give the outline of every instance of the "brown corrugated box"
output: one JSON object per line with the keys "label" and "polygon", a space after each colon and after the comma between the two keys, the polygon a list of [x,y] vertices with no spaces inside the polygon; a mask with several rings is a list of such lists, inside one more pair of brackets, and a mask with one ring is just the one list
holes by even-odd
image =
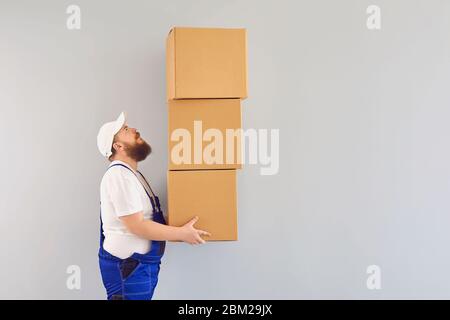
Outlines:
{"label": "brown corrugated box", "polygon": [[[242,167],[241,162],[241,146],[242,141],[241,126],[241,105],[239,99],[190,99],[188,100],[170,100],[168,103],[168,148],[169,170],[183,170],[192,169],[196,170],[213,169],[238,169]],[[209,128],[217,129],[214,134],[214,139],[211,135],[208,140],[203,141],[204,134]],[[185,129],[180,134],[178,129]],[[232,133],[236,135],[231,136]]]}
{"label": "brown corrugated box", "polygon": [[247,97],[247,48],[246,29],[204,28],[194,28],[174,27],[170,31],[166,41],[166,65],[167,99],[226,98],[239,98],[243,99]]}
{"label": "brown corrugated box", "polygon": [[[238,132],[238,138],[233,137],[234,146],[234,158],[228,158],[227,139],[226,129],[241,129],[241,109],[240,100],[247,97],[247,37],[245,29],[202,28],[191,28],[175,27],[170,31],[166,41],[166,73],[169,119],[169,170],[167,174],[168,208],[168,225],[181,226],[196,216],[200,217],[195,227],[212,233],[212,237],[203,237],[208,241],[222,241],[237,240],[237,201],[236,170],[242,167],[241,162],[242,132]],[[191,163],[176,163],[172,155],[173,150],[180,146],[180,141],[171,141],[171,134],[180,127],[190,134]],[[222,135],[223,163],[205,163],[204,152],[207,156],[215,140],[203,141],[203,133],[211,128],[217,129]],[[201,138],[201,157],[195,156],[196,144]],[[194,121],[201,121],[201,137],[196,136],[195,129],[199,130],[198,123]],[[200,159],[201,163],[196,163]]]}
{"label": "brown corrugated box", "polygon": [[168,171],[167,176],[168,200],[168,224],[174,226],[182,226],[193,218],[198,215],[199,219],[194,228],[208,231],[213,235],[210,237],[203,237],[206,241],[231,240],[237,240],[237,203],[236,180],[236,170],[200,170],[198,171],[188,170],[186,171]]}

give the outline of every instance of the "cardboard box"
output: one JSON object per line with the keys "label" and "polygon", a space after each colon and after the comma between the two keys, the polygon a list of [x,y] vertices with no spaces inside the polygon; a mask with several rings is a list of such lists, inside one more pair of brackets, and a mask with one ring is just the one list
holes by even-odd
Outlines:
{"label": "cardboard box", "polygon": [[203,238],[208,241],[233,240],[237,240],[237,203],[236,180],[236,170],[206,170],[194,171],[190,170],[188,171],[168,171],[167,177],[168,199],[168,224],[172,226],[182,226],[193,218],[198,215],[199,219],[194,228],[209,231],[213,236]]}
{"label": "cardboard box", "polygon": [[247,97],[247,60],[246,29],[200,28],[187,28],[175,27],[169,32],[166,42],[166,65],[167,99],[224,98],[239,98],[243,99]]}
{"label": "cardboard box", "polygon": [[241,106],[239,99],[189,99],[187,100],[169,100],[168,105],[168,148],[169,170],[240,169],[242,156]]}

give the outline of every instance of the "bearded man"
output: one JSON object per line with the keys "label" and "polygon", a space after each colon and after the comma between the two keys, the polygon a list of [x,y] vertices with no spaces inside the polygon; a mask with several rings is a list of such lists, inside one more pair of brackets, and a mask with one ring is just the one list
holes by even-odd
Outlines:
{"label": "bearded man", "polygon": [[182,241],[193,245],[206,243],[201,236],[211,236],[208,232],[193,227],[199,217],[194,217],[191,221],[180,227],[168,226],[160,205],[159,198],[153,191],[144,175],[138,170],[138,163],[146,159],[151,154],[152,148],[140,135],[136,129],[128,126],[124,112],[116,120],[106,123],[100,128],[97,138],[97,144],[100,152],[110,163],[102,179],[100,187],[100,235],[99,264],[103,282],[108,300],[151,300],[157,284],[161,261],[165,250],[165,241]]}

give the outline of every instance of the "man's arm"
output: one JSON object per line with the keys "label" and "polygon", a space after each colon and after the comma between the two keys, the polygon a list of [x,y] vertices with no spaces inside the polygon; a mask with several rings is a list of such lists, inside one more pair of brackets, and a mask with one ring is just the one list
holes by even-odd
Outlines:
{"label": "man's arm", "polygon": [[206,242],[200,236],[211,236],[211,233],[201,230],[195,229],[194,224],[198,221],[198,217],[196,217],[181,227],[170,226],[162,224],[149,220],[144,219],[143,213],[142,211],[133,214],[120,217],[120,219],[125,225],[128,230],[139,237],[150,240],[163,241],[181,241],[193,244],[202,244]]}

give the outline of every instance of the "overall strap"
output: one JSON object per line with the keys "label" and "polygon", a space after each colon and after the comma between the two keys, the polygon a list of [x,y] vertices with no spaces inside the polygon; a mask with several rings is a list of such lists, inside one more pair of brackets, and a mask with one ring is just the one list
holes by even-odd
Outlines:
{"label": "overall strap", "polygon": [[139,174],[143,179],[146,183],[153,196],[153,197],[157,198],[156,197],[150,185],[147,180],[141,172],[137,170],[137,171]]}
{"label": "overall strap", "polygon": [[120,164],[114,164],[108,167],[108,169],[109,169],[115,166],[121,166],[127,169],[132,172],[135,176],[136,178],[143,187],[143,188],[150,200],[153,210],[155,210],[155,205],[156,207],[155,200],[153,200],[158,198],[154,195],[154,194],[150,186],[144,176],[138,171],[141,176],[143,177],[149,188],[153,196],[153,198],[147,191],[147,190],[140,180],[138,178],[135,172],[127,166],[119,163]]}
{"label": "overall strap", "polygon": [[141,176],[146,183],[154,198],[155,199],[157,211],[161,211],[161,208],[158,196],[155,195],[150,185],[144,175],[139,171],[137,171]]}

